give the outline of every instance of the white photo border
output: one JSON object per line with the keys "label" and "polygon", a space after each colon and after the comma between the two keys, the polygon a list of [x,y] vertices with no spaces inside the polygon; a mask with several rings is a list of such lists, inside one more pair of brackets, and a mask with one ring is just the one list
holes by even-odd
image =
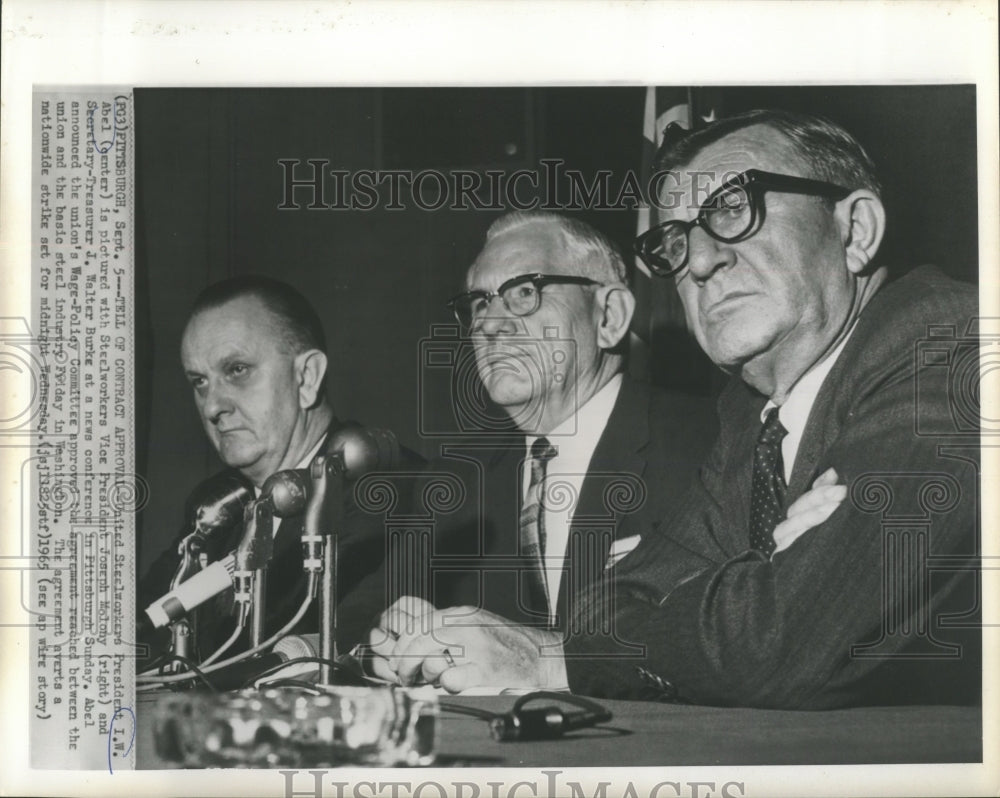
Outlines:
{"label": "white photo border", "polygon": [[[34,88],[52,86],[598,85],[814,84],[973,83],[977,86],[981,315],[1000,317],[998,174],[997,8],[994,2],[717,2],[578,3],[574,2],[302,2],[58,2],[9,0],[3,4],[3,114],[0,213],[0,316],[27,315],[30,306],[31,154],[31,96]],[[3,661],[0,789],[7,794],[281,795],[282,778],[262,779],[259,772],[82,773],[27,771],[26,629],[0,628]],[[995,794],[1000,786],[1000,727],[996,678],[984,686],[984,765],[950,765],[747,768],[670,768],[672,780],[741,781],[748,795],[859,794]],[[983,555],[999,555],[995,521],[999,518],[997,493],[983,492]],[[984,624],[1000,625],[998,572],[984,571]],[[5,479],[0,530],[18,529],[20,509]],[[985,628],[984,673],[1000,674],[996,628]],[[984,485],[997,484],[998,452],[984,450]],[[395,777],[414,781],[455,780],[455,773],[432,770]],[[0,473],[11,474],[23,453],[0,448]],[[539,770],[504,770],[505,780],[539,780]],[[579,768],[577,778],[591,787],[608,774]],[[3,582],[0,607],[21,600],[8,581]],[[998,418],[996,395],[983,397],[985,417]],[[497,778],[496,771],[483,771],[478,779]],[[642,775],[650,785],[661,779]]]}

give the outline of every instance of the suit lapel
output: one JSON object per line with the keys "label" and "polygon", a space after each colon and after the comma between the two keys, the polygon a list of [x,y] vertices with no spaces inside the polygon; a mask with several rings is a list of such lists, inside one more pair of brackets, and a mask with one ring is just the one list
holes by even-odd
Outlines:
{"label": "suit lapel", "polygon": [[[859,341],[868,340],[868,335],[863,326],[864,316],[849,341],[819,388],[807,419],[794,464],[788,489],[787,503],[793,502],[809,489],[815,478],[823,453],[829,449],[830,442],[837,436],[840,426],[834,408],[838,397],[846,393],[842,389],[852,372],[856,371],[859,360],[863,355],[863,350],[859,351]],[[849,364],[855,367],[848,371]]]}
{"label": "suit lapel", "polygon": [[[606,490],[617,474],[643,479],[646,467],[646,458],[643,452],[650,440],[649,421],[649,395],[644,386],[624,379],[617,399],[590,462],[588,473],[583,482],[577,508],[574,514],[574,523],[578,519],[607,517],[609,513],[605,497]],[[647,492],[656,486],[644,485]]]}
{"label": "suit lapel", "polygon": [[[708,522],[708,528],[712,530],[717,542],[728,555],[736,554],[747,550],[749,543],[749,524],[754,450],[762,425],[760,415],[766,402],[765,398],[737,378],[733,379],[719,406],[720,424],[723,428],[718,446],[724,446],[719,476],[721,492],[716,496],[720,504],[716,511],[718,517]],[[695,539],[686,544],[695,551],[703,551],[707,541]],[[701,527],[696,527],[699,535],[703,534]]]}
{"label": "suit lapel", "polygon": [[[826,448],[825,443],[826,437],[822,420],[826,418],[832,402],[832,392],[821,390],[810,412],[796,456],[786,498],[786,505],[789,505],[807,491],[816,469],[821,455]],[[829,374],[824,384],[829,380]]]}
{"label": "suit lapel", "polygon": [[751,503],[754,454],[755,447],[763,425],[760,415],[767,400],[756,396],[750,405],[751,413],[743,426],[738,437],[738,450],[740,454],[734,464],[735,468],[733,480],[736,485],[735,498],[739,505],[740,513],[739,518],[743,519],[743,523],[736,525],[726,524],[725,528],[734,538],[730,541],[731,551],[738,552],[746,550],[749,545],[750,501]]}
{"label": "suit lapel", "polygon": [[[655,485],[644,485],[647,460],[644,451],[650,440],[649,418],[650,398],[646,387],[625,378],[610,416],[592,456],[572,520],[567,548],[567,557],[575,553],[577,562],[568,562],[570,571],[564,573],[560,588],[557,609],[559,620],[565,624],[568,581],[572,580],[574,590],[584,588],[594,582],[602,573],[609,553],[611,541],[641,533],[635,523],[636,513],[616,513],[608,505],[608,490],[616,481],[637,479],[642,482],[646,492],[657,489]],[[610,527],[610,539],[601,534]],[[597,532],[597,540],[586,540]]]}

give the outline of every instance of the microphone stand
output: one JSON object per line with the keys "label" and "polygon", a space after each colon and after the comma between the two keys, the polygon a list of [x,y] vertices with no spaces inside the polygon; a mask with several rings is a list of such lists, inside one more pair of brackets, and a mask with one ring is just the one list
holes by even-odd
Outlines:
{"label": "microphone stand", "polygon": [[303,543],[306,549],[306,561],[315,560],[316,548],[321,546],[321,575],[319,587],[320,610],[319,614],[320,658],[325,661],[320,664],[319,683],[328,685],[333,683],[333,662],[337,656],[336,638],[337,618],[337,573],[339,533],[343,521],[344,487],[346,468],[342,453],[320,454],[309,465],[312,488],[306,510],[303,533]]}
{"label": "microphone stand", "polygon": [[[243,478],[231,472],[206,480],[195,489],[193,497],[196,507],[193,531],[183,538],[179,545],[180,561],[170,584],[171,592],[210,563],[205,547],[207,540],[215,531],[228,529],[236,523],[253,496],[251,486]],[[189,659],[193,659],[197,642],[197,613],[193,612],[170,624],[171,638],[170,650],[177,656]],[[182,663],[174,661],[167,670],[178,671],[183,667]]]}
{"label": "microphone stand", "polygon": [[[185,617],[176,621],[170,625],[171,637],[170,649],[177,658],[192,659],[193,651],[193,642],[196,638],[197,630],[196,622],[194,618],[189,619]],[[179,660],[174,659],[166,668],[167,672],[178,672],[186,666]]]}
{"label": "microphone stand", "polygon": [[247,505],[245,513],[245,526],[244,535],[236,552],[236,565],[233,575],[235,598],[239,605],[239,624],[245,624],[250,617],[251,646],[258,646],[264,639],[264,626],[266,618],[266,572],[273,550],[273,508],[269,498],[254,501]]}
{"label": "microphone stand", "polygon": [[[170,651],[177,657],[189,659],[193,656],[192,644],[197,638],[197,628],[196,613],[189,617],[183,617],[170,624],[170,632],[171,636]],[[174,590],[177,586],[188,579],[197,571],[196,562],[189,547],[190,542],[194,536],[194,532],[184,537],[179,546],[180,561],[170,584],[170,590]],[[165,667],[168,672],[179,672],[184,666],[180,660],[174,660]]]}

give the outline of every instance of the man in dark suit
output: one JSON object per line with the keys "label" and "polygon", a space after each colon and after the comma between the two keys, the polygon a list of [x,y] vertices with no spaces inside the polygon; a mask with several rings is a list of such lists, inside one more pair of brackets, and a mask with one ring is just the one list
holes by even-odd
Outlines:
{"label": "man in dark suit", "polygon": [[[474,661],[478,678],[521,686],[552,686],[567,681],[572,690],[593,695],[783,708],[816,708],[875,703],[978,702],[981,671],[978,601],[979,369],[976,291],[924,266],[890,283],[886,267],[875,259],[886,223],[878,180],[866,153],[846,131],[821,119],[765,110],[723,120],[664,147],[660,223],[636,242],[651,269],[674,278],[694,334],[714,362],[734,376],[719,400],[720,435],[686,503],[615,568],[615,590],[580,607],[582,617],[607,623],[613,633],[575,635],[559,650],[553,636],[536,629],[484,624],[448,638]],[[807,529],[786,536],[781,524],[805,517]]]}
{"label": "man in dark suit", "polygon": [[[483,385],[522,434],[504,446],[475,436],[449,447],[431,469],[435,476],[449,475],[462,483],[464,500],[457,509],[436,519],[431,560],[421,597],[439,608],[466,607],[567,636],[578,598],[606,590],[610,565],[637,544],[642,534],[679,504],[712,437],[711,409],[708,402],[648,387],[624,377],[624,346],[634,306],[621,256],[603,235],[584,223],[560,215],[515,213],[498,220],[488,231],[486,245],[467,274],[467,291],[450,301],[460,323],[470,335]],[[402,675],[408,678],[407,664],[422,667],[422,677],[434,680],[443,656],[425,664],[413,656],[402,659]]]}
{"label": "man in dark suit", "polygon": [[[433,555],[424,583],[430,588],[423,596],[437,607],[477,606],[514,621],[566,632],[579,591],[604,589],[601,580],[610,562],[621,558],[637,544],[642,533],[678,506],[711,439],[711,421],[706,414],[706,402],[652,388],[624,377],[604,427],[595,431],[596,445],[588,462],[563,466],[555,459],[547,464],[545,497],[547,540],[558,523],[567,527],[568,537],[558,548],[547,545],[543,561],[550,579],[551,601],[535,579],[532,559],[520,546],[520,513],[524,503],[525,466],[530,460],[524,438],[507,444],[458,443],[445,446],[446,454],[431,464],[432,480],[446,474],[461,481],[465,498],[457,509],[439,517],[434,528]],[[567,450],[566,439],[553,438],[555,447]]]}
{"label": "man in dark suit", "polygon": [[[197,298],[182,339],[182,360],[206,434],[229,470],[206,481],[214,484],[222,477],[237,486],[242,479],[252,500],[271,475],[287,469],[306,469],[318,453],[335,450],[341,437],[352,425],[337,420],[326,396],[327,360],[325,338],[321,322],[309,302],[291,286],[271,278],[249,275],[224,280],[205,289]],[[383,518],[363,512],[350,497],[345,503],[346,520],[339,539],[338,641],[343,648],[358,642],[375,613],[386,606],[382,565],[385,550]],[[270,636],[291,620],[305,597],[302,544],[302,513],[277,522],[268,572],[265,636]],[[198,610],[198,660],[209,655],[229,637],[235,626],[233,614],[234,594],[230,588]],[[190,525],[153,565],[139,584],[140,611],[167,592],[180,560],[178,547],[191,530]],[[237,511],[236,523],[210,537],[205,546],[209,561],[216,561],[237,547],[243,535],[242,515]],[[316,601],[293,631],[313,632],[318,630]],[[419,466],[417,455],[404,450],[404,469]],[[247,648],[247,630],[227,654]],[[154,656],[163,648],[163,630],[152,641]]]}

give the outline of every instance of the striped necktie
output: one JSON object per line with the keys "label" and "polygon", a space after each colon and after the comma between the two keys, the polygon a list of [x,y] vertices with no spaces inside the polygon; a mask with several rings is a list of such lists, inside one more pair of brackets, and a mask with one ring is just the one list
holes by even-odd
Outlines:
{"label": "striped necktie", "polygon": [[529,577],[529,594],[532,609],[548,612],[550,608],[544,562],[545,544],[545,505],[544,486],[547,462],[557,455],[557,449],[544,437],[539,437],[532,445],[528,463],[530,469],[529,482],[522,507],[519,520],[521,556],[525,557],[532,565]]}

